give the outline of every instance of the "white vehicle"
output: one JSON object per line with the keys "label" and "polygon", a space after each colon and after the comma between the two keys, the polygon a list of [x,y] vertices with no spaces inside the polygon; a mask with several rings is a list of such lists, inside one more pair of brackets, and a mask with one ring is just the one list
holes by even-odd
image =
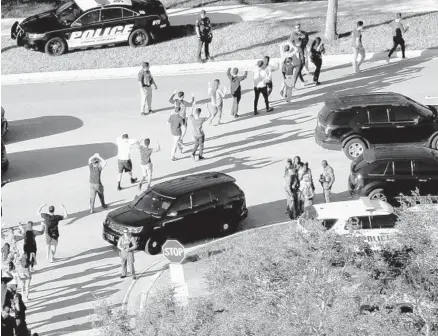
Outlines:
{"label": "white vehicle", "polygon": [[[397,220],[397,216],[392,206],[384,201],[378,200],[371,200],[366,197],[355,200],[327,203],[314,205],[308,208],[304,214],[298,220],[298,224],[299,229],[306,231],[300,223],[304,219],[315,219],[321,221],[326,228],[340,235],[346,235],[351,233],[351,229],[356,234],[364,236],[364,239],[370,244],[372,249],[380,249],[383,242],[388,242],[390,238],[396,231],[395,227]],[[416,212],[431,210],[438,211],[438,205],[434,204],[420,204],[409,209]]]}

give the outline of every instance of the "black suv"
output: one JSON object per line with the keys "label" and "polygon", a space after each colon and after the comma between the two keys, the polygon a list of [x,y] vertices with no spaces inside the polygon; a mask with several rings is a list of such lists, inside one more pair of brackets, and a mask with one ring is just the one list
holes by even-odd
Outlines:
{"label": "black suv", "polygon": [[361,155],[365,149],[377,144],[410,143],[421,143],[431,148],[438,149],[438,106],[423,105],[409,98],[397,93],[385,92],[387,93],[373,93],[349,95],[328,99],[319,113],[315,135],[316,142],[321,146],[328,149],[339,150],[343,149],[348,159],[354,159]]}
{"label": "black suv", "polygon": [[131,47],[138,47],[148,45],[161,31],[169,27],[169,20],[163,4],[157,0],[105,0],[100,4],[94,0],[76,0],[65,2],[56,9],[27,18],[21,23],[15,22],[11,29],[11,38],[17,40],[17,45],[44,51],[48,54],[54,56],[61,55],[68,50],[105,45],[110,45],[128,42]]}
{"label": "black suv", "polygon": [[394,146],[378,146],[371,149],[366,149],[361,156],[352,162],[348,185],[351,195],[366,196],[375,199],[394,201],[394,198],[401,194],[409,196],[418,188],[419,194],[424,196],[431,195],[438,195],[438,150],[431,149],[420,145],[398,145]]}
{"label": "black suv", "polygon": [[216,232],[225,235],[234,231],[241,220],[247,217],[248,212],[243,191],[235,184],[236,180],[232,177],[223,173],[207,172],[183,177],[157,184],[135,198],[133,202],[109,213],[103,225],[103,239],[115,245],[123,232],[124,228],[128,228],[137,239],[140,248],[153,255],[161,252],[162,245],[169,237],[183,240],[208,235]]}

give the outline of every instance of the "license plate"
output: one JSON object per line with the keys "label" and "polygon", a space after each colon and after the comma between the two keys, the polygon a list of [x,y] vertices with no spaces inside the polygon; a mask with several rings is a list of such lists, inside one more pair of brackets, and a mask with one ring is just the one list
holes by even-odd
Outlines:
{"label": "license plate", "polygon": [[107,234],[107,236],[108,240],[113,241],[114,241],[115,237],[113,235]]}

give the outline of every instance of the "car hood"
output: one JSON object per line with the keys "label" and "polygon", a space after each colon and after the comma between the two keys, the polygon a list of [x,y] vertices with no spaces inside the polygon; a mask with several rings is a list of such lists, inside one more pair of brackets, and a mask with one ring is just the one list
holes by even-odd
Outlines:
{"label": "car hood", "polygon": [[62,24],[60,23],[55,15],[55,10],[44,12],[40,14],[26,18],[20,25],[27,33],[43,33],[52,31],[57,30],[63,28]]}
{"label": "car hood", "polygon": [[129,205],[126,205],[118,209],[112,211],[108,214],[108,218],[109,218],[116,223],[127,226],[136,227],[143,226],[146,224],[151,224],[158,221],[160,219],[150,214],[138,210],[134,208]]}

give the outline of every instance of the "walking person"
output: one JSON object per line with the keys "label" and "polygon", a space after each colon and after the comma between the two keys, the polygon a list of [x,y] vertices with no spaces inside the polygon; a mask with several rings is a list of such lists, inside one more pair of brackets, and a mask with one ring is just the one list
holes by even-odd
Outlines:
{"label": "walking person", "polygon": [[353,30],[352,35],[352,40],[353,58],[352,63],[353,69],[353,73],[357,73],[360,72],[360,68],[365,58],[365,49],[362,42],[362,33],[364,26],[364,25],[363,21],[358,21],[357,23],[357,27]]}
{"label": "walking person", "polygon": [[32,272],[34,271],[34,267],[37,263],[36,258],[37,251],[36,236],[43,235],[46,228],[44,224],[42,230],[34,230],[34,223],[30,220],[26,225],[23,235],[24,240],[23,245],[23,250],[26,256],[27,256],[27,260],[30,265],[30,271]]}
{"label": "walking person", "polygon": [[292,34],[291,35],[290,39],[294,44],[300,48],[301,65],[299,69],[299,75],[300,79],[304,82],[304,80],[302,75],[302,71],[304,68],[308,74],[310,72],[308,68],[308,50],[307,46],[309,41],[309,38],[308,33],[301,29],[301,24],[297,23],[294,28],[294,30]]}
{"label": "walking person", "polygon": [[258,102],[261,93],[263,97],[265,102],[266,112],[270,112],[274,110],[269,105],[268,91],[267,84],[269,80],[266,72],[263,68],[264,62],[259,60],[256,67],[253,72],[254,74],[254,91],[255,95],[254,102],[254,115],[258,115]]}
{"label": "walking person", "polygon": [[131,273],[131,275],[134,280],[136,279],[134,263],[134,251],[138,248],[137,241],[131,234],[129,230],[125,228],[122,235],[119,240],[117,246],[120,251],[121,263],[121,278],[125,278],[127,275],[127,265],[129,262]]}
{"label": "walking person", "polygon": [[300,207],[300,213],[303,213],[305,209],[313,204],[313,199],[315,196],[315,189],[313,181],[312,173],[307,162],[305,162],[302,167],[298,174],[300,189],[301,202]]}
{"label": "walking person", "polygon": [[291,57],[287,59],[286,60],[286,61],[282,68],[282,73],[284,78],[282,91],[281,92],[283,96],[288,103],[291,101],[292,97],[292,93],[294,85],[294,65],[291,63],[293,62]]}
{"label": "walking person", "polygon": [[26,310],[27,308],[23,301],[22,296],[19,292],[14,295],[14,301],[15,321],[16,327],[15,331],[15,335],[18,336],[28,336],[29,331],[28,330],[26,320]]}
{"label": "walking person", "polygon": [[[296,47],[292,42],[288,41],[280,45],[280,64],[282,65],[281,69],[284,80],[286,77],[286,74],[284,66],[289,58],[291,58],[291,59],[298,53],[298,49]],[[280,94],[284,99],[286,95],[284,91],[285,89],[285,84],[283,80],[283,82],[282,87],[280,93]]]}
{"label": "walking person", "polygon": [[32,273],[30,269],[30,264],[26,255],[24,254],[20,256],[19,261],[16,266],[18,277],[20,284],[19,288],[20,287],[23,298],[24,296],[24,301],[27,302],[29,298],[30,285],[32,278]]}
{"label": "walking person", "polygon": [[198,44],[197,61],[203,63],[204,61],[201,56],[202,48],[204,45],[205,59],[211,61],[214,59],[210,55],[209,49],[209,45],[211,44],[213,38],[211,21],[206,15],[206,11],[202,10],[200,14],[200,19],[197,20],[195,24],[195,29],[198,39]]}
{"label": "walking person", "polygon": [[403,37],[403,34],[407,32],[409,26],[405,27],[401,21],[402,17],[401,13],[397,13],[396,18],[391,24],[391,28],[393,32],[393,46],[390,51],[388,55],[387,62],[389,63],[392,55],[398,46],[400,45],[402,53],[402,59],[405,59],[405,41]]}
{"label": "walking person", "polygon": [[192,97],[191,102],[188,102],[184,100],[185,95],[183,91],[178,92],[175,90],[169,100],[169,101],[175,108],[179,108],[179,113],[183,120],[183,124],[181,128],[182,128],[181,144],[184,145],[184,138],[186,134],[187,130],[187,108],[189,107],[193,107],[193,104],[195,100],[195,96],[192,92]]}
{"label": "walking person", "polygon": [[206,117],[201,117],[201,108],[196,108],[192,114],[190,114],[190,118],[192,122],[193,127],[194,145],[191,155],[194,160],[196,160],[196,153],[199,148],[198,156],[198,160],[204,159],[203,152],[204,149],[205,135],[203,128],[203,124],[209,119],[213,117],[210,110],[208,110],[210,116]]}
{"label": "walking person", "polygon": [[241,99],[241,82],[247,78],[248,73],[246,70],[243,76],[238,76],[239,71],[238,68],[234,68],[231,72],[231,68],[228,68],[227,73],[227,77],[229,78],[230,82],[230,91],[233,98],[233,102],[231,111],[231,115],[236,118],[239,117],[238,113],[240,101]]}
{"label": "walking person", "polygon": [[138,75],[138,79],[140,87],[141,99],[141,115],[147,115],[152,113],[152,84],[155,88],[156,91],[158,88],[152,75],[150,71],[150,66],[148,62],[142,62],[142,68]]}
{"label": "walking person", "polygon": [[331,189],[335,181],[335,177],[333,167],[329,166],[326,160],[322,161],[323,172],[320,176],[320,180],[319,180],[322,186],[324,194],[325,202],[327,203],[331,202]]}
{"label": "walking person", "polygon": [[104,187],[101,181],[101,173],[103,169],[108,163],[96,152],[92,157],[90,157],[88,161],[90,173],[89,184],[90,182],[90,213],[92,214],[94,213],[94,209],[96,194],[98,195],[102,208],[105,209],[109,206],[105,203],[104,194]]}
{"label": "walking person", "polygon": [[51,264],[54,260],[58,244],[59,236],[59,222],[68,218],[68,214],[66,209],[63,203],[61,206],[63,210],[63,215],[55,215],[55,206],[49,206],[48,213],[42,213],[42,209],[48,204],[44,204],[40,206],[37,212],[44,220],[46,239],[46,253],[47,259]]}
{"label": "walking person", "polygon": [[279,64],[276,65],[278,66],[272,66],[274,65],[270,64],[270,58],[269,56],[265,56],[263,60],[263,68],[266,72],[267,81],[266,82],[268,94],[268,98],[271,94],[273,89],[272,72],[273,72],[279,69]]}
{"label": "walking person", "polygon": [[132,146],[137,145],[138,141],[134,139],[130,139],[128,134],[123,134],[121,138],[117,138],[118,156],[118,184],[117,189],[118,191],[122,190],[121,183],[122,177],[124,172],[128,173],[130,177],[131,184],[137,183],[137,178],[134,178],[132,171],[131,150]]}
{"label": "walking person", "polygon": [[181,154],[183,153],[184,148],[181,142],[182,132],[182,128],[184,124],[184,121],[180,114],[181,107],[176,107],[170,116],[168,120],[168,123],[170,126],[171,133],[173,137],[173,143],[171,153],[171,159],[172,161],[176,161],[176,153],[177,149],[179,149]]}
{"label": "walking person", "polygon": [[294,66],[294,84],[293,88],[295,89],[296,87],[296,83],[299,78],[302,83],[305,83],[305,81],[302,74],[303,64],[303,58],[304,60],[303,52],[302,48],[300,46],[301,42],[298,40],[299,41],[294,41],[293,44],[297,51],[292,56],[292,63]]}
{"label": "walking person", "polygon": [[227,90],[225,86],[221,88],[220,87],[220,80],[216,78],[213,82],[213,86],[212,87],[210,82],[208,82],[208,94],[211,100],[211,104],[213,109],[213,115],[211,119],[210,120],[210,125],[212,124],[214,119],[215,119],[216,115],[218,115],[218,121],[216,125],[215,126],[219,125],[221,124],[221,120],[223,108],[223,101]]}
{"label": "walking person", "polygon": [[151,184],[153,169],[153,165],[151,159],[151,154],[161,151],[160,145],[157,138],[157,145],[154,149],[150,147],[150,139],[146,138],[139,141],[139,147],[141,163],[142,178],[139,184],[139,191],[142,187],[142,185],[146,180],[146,190],[148,190]]}
{"label": "walking person", "polygon": [[315,85],[320,85],[319,78],[322,65],[322,56],[325,52],[325,48],[320,37],[316,37],[314,41],[312,43],[310,50],[310,58],[311,62],[315,65],[315,69],[313,79],[313,83],[314,81]]}

